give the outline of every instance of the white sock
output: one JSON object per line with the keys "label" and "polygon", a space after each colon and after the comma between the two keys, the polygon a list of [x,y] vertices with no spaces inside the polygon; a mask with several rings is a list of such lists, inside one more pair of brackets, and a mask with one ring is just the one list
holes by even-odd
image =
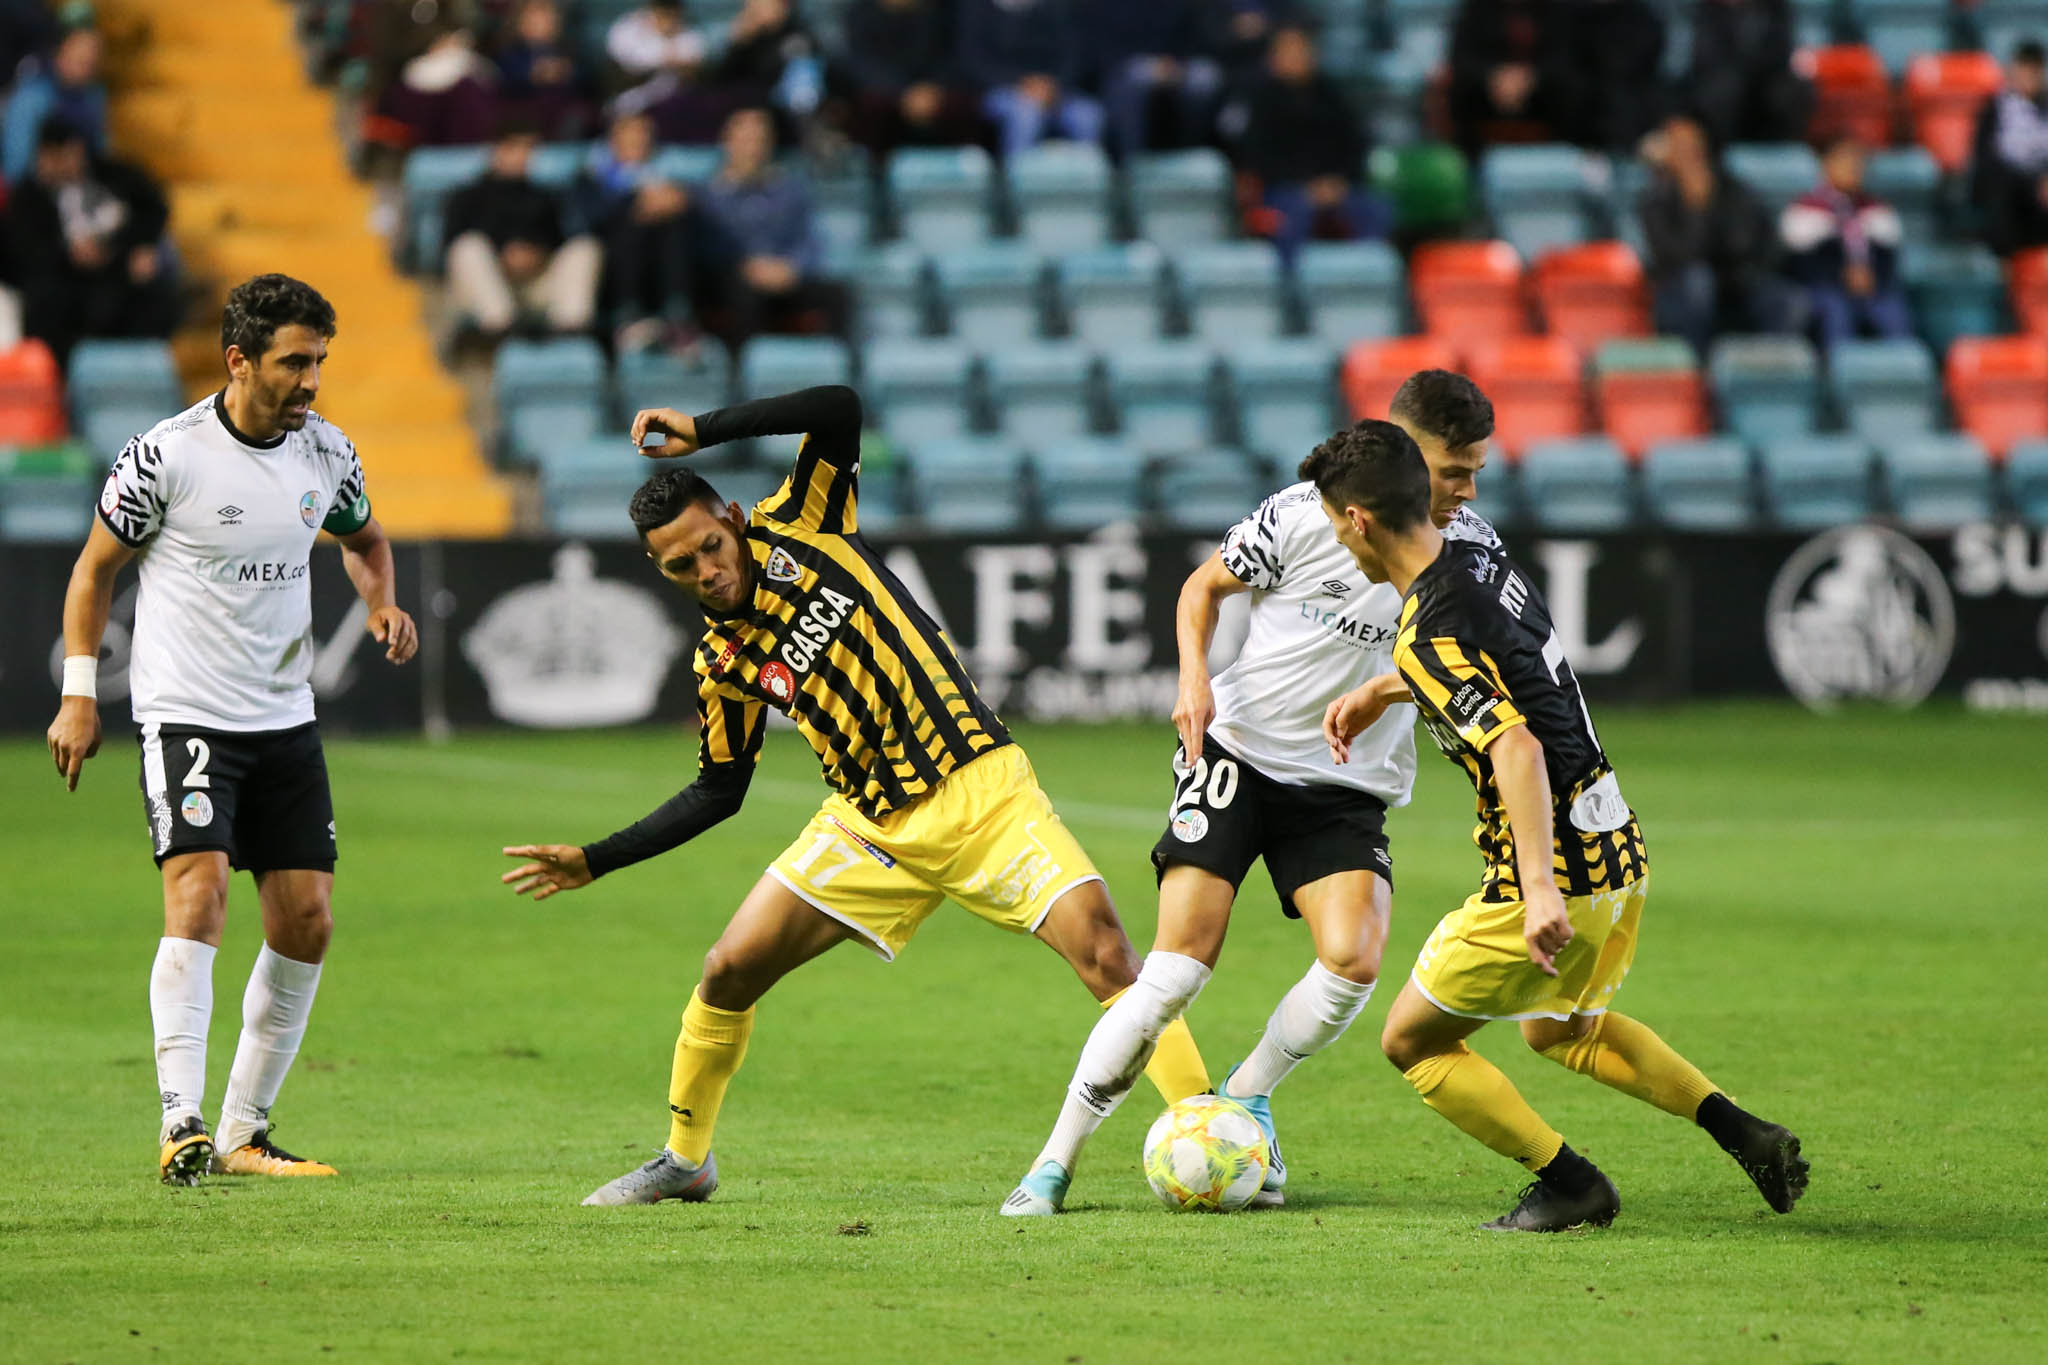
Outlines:
{"label": "white sock", "polygon": [[232,1152],[267,1126],[268,1114],[301,1045],[321,972],[321,964],[300,962],[278,955],[267,944],[260,950],[244,996],[244,1024],[226,1092],[215,1144],[221,1152]]}
{"label": "white sock", "polygon": [[212,1004],[212,969],[218,949],[201,941],[167,936],[160,941],[150,977],[150,999],[162,1116],[160,1140],[181,1120],[202,1115],[207,1040]]}
{"label": "white sock", "polygon": [[1299,1062],[1330,1045],[1341,1036],[1367,1003],[1376,983],[1357,983],[1332,973],[1318,961],[1313,962],[1306,975],[1287,992],[1270,1017],[1265,1032],[1248,1058],[1225,1080],[1224,1093],[1240,1098],[1270,1094]]}
{"label": "white sock", "polygon": [[1210,976],[1210,969],[1194,958],[1155,950],[1147,956],[1137,980],[1102,1016],[1086,1041],[1055,1128],[1032,1169],[1051,1159],[1072,1174],[1082,1145],[1123,1099],[1147,1065],[1160,1032],[1190,1006]]}

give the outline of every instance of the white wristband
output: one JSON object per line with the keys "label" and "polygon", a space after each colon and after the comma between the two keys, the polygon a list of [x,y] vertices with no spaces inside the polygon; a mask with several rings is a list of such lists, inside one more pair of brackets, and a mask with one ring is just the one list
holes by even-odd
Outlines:
{"label": "white wristband", "polygon": [[97,701],[96,684],[99,660],[96,655],[83,656],[68,656],[64,658],[62,668],[62,695],[66,697],[77,696]]}

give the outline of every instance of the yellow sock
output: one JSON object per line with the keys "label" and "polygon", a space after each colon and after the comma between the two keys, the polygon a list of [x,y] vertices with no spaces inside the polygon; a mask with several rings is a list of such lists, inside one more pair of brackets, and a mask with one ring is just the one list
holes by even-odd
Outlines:
{"label": "yellow sock", "polygon": [[[1145,1073],[1169,1105],[1191,1096],[1212,1090],[1205,1063],[1184,1018],[1177,1018],[1162,1031]],[[1105,1011],[1126,992],[1119,991],[1100,1003]]]}
{"label": "yellow sock", "polygon": [[1610,1012],[1597,1016],[1591,1030],[1582,1037],[1545,1049],[1541,1054],[1561,1065],[1680,1117],[1693,1120],[1703,1099],[1719,1090],[1708,1078],[1646,1026],[1626,1016]]}
{"label": "yellow sock", "polygon": [[691,1163],[701,1164],[709,1152],[717,1116],[729,1082],[744,1060],[755,1011],[734,1012],[707,1005],[694,989],[684,1013],[675,1052],[669,1098],[671,1125],[668,1149]]}
{"label": "yellow sock", "polygon": [[1529,1106],[1502,1072],[1460,1042],[1452,1050],[1426,1059],[1403,1073],[1427,1105],[1489,1148],[1535,1172],[1550,1163],[1564,1146],[1562,1137]]}

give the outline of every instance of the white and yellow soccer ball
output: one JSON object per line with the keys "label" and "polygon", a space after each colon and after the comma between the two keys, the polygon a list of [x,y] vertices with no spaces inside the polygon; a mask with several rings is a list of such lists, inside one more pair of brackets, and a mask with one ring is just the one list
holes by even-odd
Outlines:
{"label": "white and yellow soccer ball", "polygon": [[1143,1167],[1150,1187],[1170,1209],[1230,1212],[1244,1208],[1264,1184],[1271,1156],[1260,1124],[1242,1104],[1228,1098],[1207,1094],[1186,1098],[1165,1111],[1152,1125],[1144,1142]]}

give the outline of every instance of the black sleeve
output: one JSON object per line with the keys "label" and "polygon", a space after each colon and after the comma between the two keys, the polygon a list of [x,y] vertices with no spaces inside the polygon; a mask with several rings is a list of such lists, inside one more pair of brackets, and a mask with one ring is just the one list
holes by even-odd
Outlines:
{"label": "black sleeve", "polygon": [[699,448],[760,436],[808,433],[814,440],[833,445],[848,443],[857,448],[862,418],[862,404],[854,389],[839,384],[812,388],[717,409],[694,418]]}
{"label": "black sleeve", "polygon": [[737,812],[742,807],[751,778],[751,764],[734,764],[705,767],[696,781],[638,822],[584,848],[585,857],[593,879],[661,854],[689,841]]}

